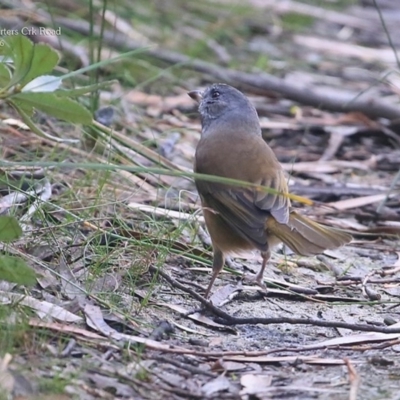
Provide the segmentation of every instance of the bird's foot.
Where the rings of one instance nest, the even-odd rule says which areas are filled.
[[[260,288],[266,292],[267,290],[267,288],[263,281],[263,276],[258,275],[248,274],[247,273],[243,275],[243,281],[246,282],[253,283],[257,284]]]

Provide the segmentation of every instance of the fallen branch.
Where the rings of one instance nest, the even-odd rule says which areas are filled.
[[[231,326],[234,325],[252,325],[261,324],[265,325],[278,324],[282,324],[286,323],[294,325],[308,325],[333,328],[342,328],[357,331],[388,333],[400,333],[400,327],[395,328],[385,327],[381,327],[363,324],[354,324],[337,321],[327,321],[311,319],[282,317],[269,318],[257,317],[247,317],[249,318],[234,317],[215,306],[209,301],[194,291],[178,282],[163,271],[153,266],[149,266],[149,270],[151,273],[160,275],[172,286],[177,288],[189,294],[206,308],[220,318],[219,323]]]
[[[370,97],[362,99],[358,98],[358,93],[351,94],[343,92],[340,96],[327,95],[323,93],[319,93],[311,87],[303,88],[295,87],[281,79],[266,73],[262,73],[252,74],[222,67],[175,52],[162,49],[148,50],[147,54],[151,56],[173,64],[179,64],[196,71],[211,75],[213,79],[228,83],[235,86],[244,86],[261,94],[270,96],[272,92],[276,92],[286,98],[303,104],[330,111],[341,112],[360,112],[372,118],[386,118],[391,120],[400,118],[400,110],[398,106],[389,103],[375,97]],[[130,50],[141,47],[127,43],[124,37],[122,44]],[[119,35],[112,34],[113,43],[108,44],[118,46]]]
[[[372,118],[386,118],[391,120],[400,119],[400,108],[374,96],[361,98],[358,93],[350,94],[344,92],[333,97],[332,93],[327,94],[321,93],[311,87],[295,87],[281,79],[266,73],[260,73],[252,74],[226,68],[184,55],[180,53],[159,48],[149,50],[144,54],[168,63],[197,71],[209,75],[212,79],[228,83],[237,86],[242,86],[269,97],[273,91],[288,99],[320,109],[339,112],[360,112]],[[101,32],[99,27],[93,27],[93,33],[88,22],[80,20],[73,20],[69,18],[57,18],[51,19],[48,14],[42,11],[35,17],[43,23],[48,19],[47,23],[55,23],[64,28],[73,30],[84,35],[92,34],[97,35],[101,34],[103,43],[113,48],[125,49],[125,51],[142,49],[146,46],[130,39],[125,34],[108,30]],[[2,18],[1,23],[7,24],[6,20]],[[38,40],[38,36],[31,39]]]

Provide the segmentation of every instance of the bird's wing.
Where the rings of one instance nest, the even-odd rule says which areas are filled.
[[[289,216],[290,202],[289,198],[277,193],[270,193],[259,191],[255,194],[254,205],[258,208],[267,211],[281,224],[287,224],[289,220]],[[282,169],[278,168],[273,178],[265,178],[258,182],[261,185],[275,190],[281,193],[288,193],[288,189],[285,175]]]
[[[272,193],[268,193],[250,188],[238,188],[225,186],[199,180],[196,184],[206,206],[212,209],[220,215],[226,222],[234,230],[261,250],[267,250],[266,219],[272,215],[279,223],[288,223],[289,207],[290,203],[288,198]],[[264,180],[256,183],[283,192],[287,192],[286,181],[282,171],[282,176],[277,175],[276,179]]]
[[[225,190],[220,190],[206,193],[202,192],[203,204],[207,207],[211,209],[219,215],[231,228],[245,239],[252,243],[261,250],[266,251],[268,247],[267,244],[267,236],[265,230],[265,222],[268,214],[264,211],[257,208],[250,204],[238,190],[234,189],[229,189]]]

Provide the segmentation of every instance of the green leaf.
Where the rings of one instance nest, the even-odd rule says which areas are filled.
[[[0,64],[0,88],[2,88],[6,87],[9,83],[11,78],[11,74],[10,71],[6,65],[7,64],[1,63]]]
[[[35,78],[52,72],[57,65],[59,61],[59,55],[56,50],[55,50],[46,44],[41,43],[39,44],[35,44],[33,50],[33,55],[31,61],[29,72],[25,75],[21,82],[21,86],[26,84]]]
[[[54,92],[60,88],[62,81],[61,79],[52,75],[42,75],[35,78],[26,84],[21,90],[21,92]]]
[[[32,113],[28,111],[34,108],[60,119],[73,123],[80,123],[88,125],[92,123],[92,117],[89,111],[77,102],[70,99],[57,97],[55,93],[39,92],[23,92],[12,96],[11,101],[31,115]]]
[[[22,230],[18,222],[15,217],[9,216],[0,216],[0,242],[10,242],[22,236]]]
[[[18,257],[6,255],[0,255],[0,280],[3,280],[23,285],[31,286],[36,283],[36,275],[34,271],[25,263],[25,261]]]
[[[14,35],[16,36],[11,36],[6,39],[7,43],[10,48],[11,52],[11,56],[14,62],[14,71],[13,76],[8,86],[10,87],[18,83],[23,80],[30,70],[33,57],[34,50],[34,46],[32,42],[26,37],[22,35]]]

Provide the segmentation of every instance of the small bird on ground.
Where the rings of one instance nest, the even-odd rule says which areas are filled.
[[[264,270],[271,255],[271,248],[282,242],[297,254],[305,256],[319,254],[328,249],[335,249],[351,241],[351,235],[336,229],[322,225],[292,210],[289,198],[281,195],[262,192],[254,189],[196,179],[195,183],[200,196],[205,220],[213,245],[213,264],[212,277],[204,296],[208,297],[216,277],[223,268],[226,255],[257,249],[261,251],[262,261],[261,269],[255,277],[255,281],[262,286]],[[214,84],[202,91],[195,90],[188,93],[190,97],[198,102],[202,126],[201,138],[196,148],[194,172],[239,180],[272,188],[282,193],[289,193],[284,172],[273,151],[263,139],[257,113],[253,105],[240,91],[226,84]]]

